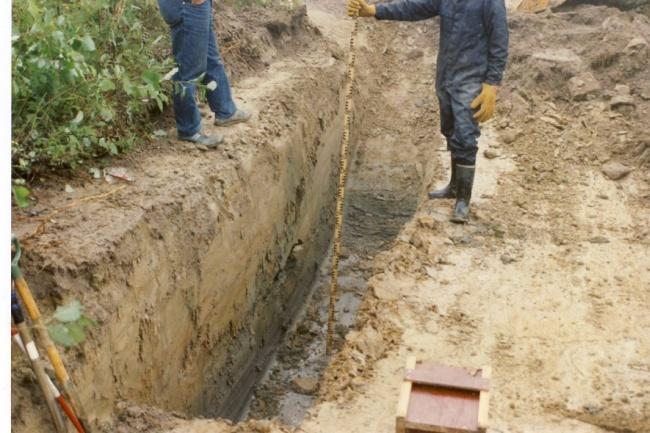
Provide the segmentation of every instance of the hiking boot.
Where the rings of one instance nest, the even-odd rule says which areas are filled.
[[[451,221],[455,223],[467,223],[469,220],[470,202],[472,191],[475,172],[475,166],[458,165],[456,167],[457,171],[456,176],[456,185],[457,199]]]
[[[246,122],[250,119],[252,115],[250,111],[242,109],[237,109],[235,113],[230,117],[226,119],[220,119],[215,116],[215,120],[214,122],[215,126],[226,127],[234,125],[240,123]]]
[[[431,199],[441,199],[456,198],[456,165],[452,157],[451,162],[451,176],[448,185],[441,189],[436,190],[428,193],[428,197]]]
[[[224,138],[221,134],[217,134],[207,135],[198,132],[193,135],[188,137],[184,136],[178,135],[178,139],[180,140],[202,145],[209,149],[213,149],[223,142]]]

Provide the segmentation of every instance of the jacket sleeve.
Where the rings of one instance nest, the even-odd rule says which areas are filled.
[[[437,16],[439,12],[441,0],[402,0],[396,2],[376,5],[376,19],[381,20],[414,21],[423,20]]]
[[[500,85],[507,62],[508,56],[509,34],[506,9],[504,0],[485,0],[486,3],[485,8],[484,17],[488,38],[488,67],[485,82],[492,85]]]

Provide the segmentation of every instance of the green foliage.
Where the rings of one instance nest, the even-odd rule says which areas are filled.
[[[83,314],[83,307],[80,302],[75,300],[67,305],[58,307],[54,313],[52,318],[48,320],[47,328],[51,338],[55,342],[66,347],[76,346],[86,340],[86,328],[97,325],[94,321]]]
[[[29,198],[31,194],[31,192],[27,187],[17,185],[12,187],[12,191],[15,204],[22,209],[29,207],[31,203]]]
[[[12,68],[12,126],[13,130],[12,159],[14,173],[20,175],[32,173],[36,164],[50,167],[73,167],[89,158],[119,153],[131,146],[137,133],[153,109],[162,110],[168,101],[169,88],[165,87],[161,78],[172,66],[169,50],[168,29],[160,17],[155,0],[130,1],[120,0],[79,0],[72,2],[56,0],[21,0],[13,2]]]

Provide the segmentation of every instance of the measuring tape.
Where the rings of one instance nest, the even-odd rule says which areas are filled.
[[[347,176],[350,136],[350,131],[352,116],[352,101],[354,86],[354,73],[356,58],[356,51],[355,49],[359,23],[358,17],[354,16],[353,27],[350,39],[350,46],[347,70],[347,78],[345,98],[345,106],[343,132],[341,144],[339,167],[339,180],[336,205],[335,224],[332,252],[332,263],[328,320],[326,351],[328,355],[332,353],[334,328],[336,320],[335,313],[335,309],[337,300],[338,284],[338,270],[340,258],[341,242],[344,217],[345,189]]]

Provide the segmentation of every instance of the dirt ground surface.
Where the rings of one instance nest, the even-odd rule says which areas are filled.
[[[438,31],[437,20],[415,23],[362,23],[359,39],[359,90],[355,96],[355,111],[359,113],[346,217],[344,277],[336,353],[330,361],[322,353],[328,260],[323,261],[303,312],[292,326],[251,401],[246,422],[197,418],[192,411],[161,406],[155,401],[120,401],[115,419],[103,429],[116,432],[201,433],[287,432],[314,433],[393,433],[395,412],[406,357],[411,355],[458,367],[492,366],[491,433],[650,433],[650,170],[650,135],[646,127],[650,109],[650,20],[647,13],[583,5],[535,15],[510,14],[511,42],[510,60],[494,119],[483,127],[470,225],[449,224],[452,201],[427,201],[426,191],[445,182],[450,161],[440,134],[434,84]],[[313,54],[344,58],[351,24],[343,15],[344,0],[308,1],[308,21],[324,39]],[[63,267],[70,259],[45,234],[34,245],[40,254],[59,255]],[[343,71],[341,62],[299,88],[297,94]],[[260,78],[247,81],[251,100],[267,101],[274,93],[259,98]],[[198,151],[185,158],[170,157],[160,170],[189,163]],[[34,405],[36,393],[20,394],[23,411]],[[209,164],[217,162],[246,150],[230,148]],[[263,88],[291,77],[290,73]]]

